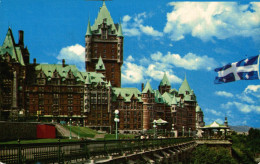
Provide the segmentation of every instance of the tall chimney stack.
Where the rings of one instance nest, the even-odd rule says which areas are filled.
[[[33,64],[36,64],[36,58],[33,59]]]
[[[20,30],[19,31],[19,43],[17,44],[24,46],[24,31]]]
[[[142,83],[141,89],[143,92],[144,88],[144,83]]]
[[[62,59],[62,66],[65,67],[65,59]]]

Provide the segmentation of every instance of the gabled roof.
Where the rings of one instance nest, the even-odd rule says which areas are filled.
[[[179,94],[186,94],[186,91],[191,92],[191,89],[187,81],[186,76],[185,77],[185,78],[182,84],[181,83],[181,87],[179,89]]]
[[[141,96],[141,92],[136,88],[119,88],[113,87],[112,90],[113,94],[112,99],[112,101],[116,101],[117,98],[120,94],[123,97],[125,102],[131,102],[131,99],[133,96],[138,99],[139,102],[142,102]]]
[[[18,46],[16,46],[13,35],[11,28],[9,26],[9,28],[6,35],[4,42],[2,46],[0,46],[0,55],[3,55],[7,53],[11,55],[9,56],[13,57],[11,58],[18,62],[22,65],[24,66],[25,65],[24,62],[22,55],[22,52],[20,47]]]
[[[82,75],[84,79],[87,79],[88,78],[90,83],[93,84],[106,84],[108,83],[104,81],[104,75],[100,73],[92,72],[81,72]]]
[[[148,80],[146,84],[146,85],[143,91],[141,92],[143,93],[147,93],[149,90],[150,93],[154,93],[154,92]]]
[[[166,86],[164,85],[168,86],[172,86],[171,85],[165,72],[162,80],[161,79],[160,86]]]
[[[166,104],[171,105],[175,105],[179,104],[177,103],[178,101],[176,97],[174,96],[176,95],[173,95],[167,92],[166,92],[161,96],[163,97]]]
[[[204,126],[204,127],[213,128],[217,128],[226,127],[226,126],[219,123],[215,121],[209,125]]]
[[[164,99],[161,94],[158,90],[155,90],[155,102],[158,103],[164,103]]]
[[[96,63],[96,70],[105,70],[105,67],[102,59],[100,55],[97,65]]]
[[[101,7],[96,20],[95,21],[94,25],[91,27],[92,31],[92,33],[99,34],[101,34],[101,29],[99,28],[99,24],[100,26],[103,22],[105,18],[106,20],[106,22],[108,26],[112,26],[111,27],[109,31],[109,35],[112,31],[116,32],[113,34],[117,34],[117,30],[112,18],[109,11],[108,10],[106,6],[104,0],[103,2],[103,6]]]
[[[75,77],[77,81],[84,81],[83,77],[81,73],[77,68],[75,65],[67,65],[63,66],[62,64],[40,64],[35,67],[36,72],[37,71],[42,71],[48,79],[50,81],[53,76],[54,72],[57,72],[60,78],[65,79],[67,78],[69,73],[72,73],[74,77]]]

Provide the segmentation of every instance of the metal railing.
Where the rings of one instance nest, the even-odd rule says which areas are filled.
[[[145,150],[149,150],[163,147],[174,146],[174,145],[190,141],[193,139],[191,138],[163,138],[161,139],[139,139],[117,140],[89,141],[69,142],[46,143],[28,144],[20,144],[19,140],[17,144],[12,144],[0,145],[0,162],[7,163],[33,163],[37,162],[50,163],[63,163],[67,161],[78,160],[78,159],[87,160],[93,157],[101,155],[110,155],[115,153],[120,154],[124,152],[137,152]]]

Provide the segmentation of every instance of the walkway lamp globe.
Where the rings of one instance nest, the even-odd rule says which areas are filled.
[[[175,136],[174,133],[174,124],[172,124],[172,136],[174,137]]]
[[[118,140],[118,126],[117,128],[119,121],[120,121],[118,117],[119,111],[120,110],[115,110],[114,114],[115,112],[115,116],[114,120],[116,124],[116,140]]]
[[[189,128],[189,138],[190,136],[191,128]]]
[[[153,122],[154,134],[154,138],[156,138],[156,130],[157,124],[156,126],[157,121],[155,119]]]
[[[72,138],[71,133],[71,123],[72,119],[70,117],[70,134],[69,139],[71,139]]]
[[[184,135],[185,127],[183,126],[182,135],[184,138]]]

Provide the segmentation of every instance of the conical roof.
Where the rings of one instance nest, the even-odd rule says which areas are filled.
[[[95,22],[91,29],[92,29],[92,33],[93,32],[96,34],[101,34],[101,29],[99,27],[103,22],[104,21],[108,24],[106,25],[110,25],[111,27],[109,31],[109,33],[112,31],[114,31],[114,34],[117,34],[117,30],[112,18],[109,11],[108,10],[104,1],[102,6],[103,7],[101,7],[96,20],[95,21]]]
[[[199,105],[197,105],[196,108],[196,112],[202,112],[202,111]]]
[[[191,89],[187,81],[186,76],[185,74],[185,78],[180,88],[179,89],[179,94],[184,94],[187,92],[185,91],[191,92]]]
[[[172,86],[171,85],[165,72],[162,80],[161,79],[160,86],[166,86],[164,85],[168,86]]]
[[[117,36],[119,37],[123,37],[122,26],[120,21],[118,29],[118,33]]]
[[[105,67],[102,59],[100,55],[97,65],[96,63],[96,70],[105,70]]]
[[[146,84],[146,85],[143,91],[141,92],[143,93],[147,93],[149,90],[151,93],[155,93],[154,92],[148,80]]]
[[[88,36],[92,35],[91,29],[90,20],[88,20],[88,25],[86,35]]]

